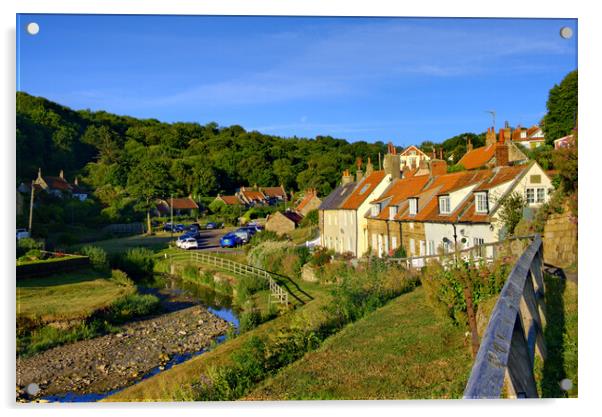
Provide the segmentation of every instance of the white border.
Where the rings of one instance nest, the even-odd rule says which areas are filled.
[[[4,263],[4,341],[2,351],[5,362],[1,393],[8,412],[42,415],[104,414],[124,409],[133,414],[165,416],[166,411],[179,415],[218,415],[305,416],[309,414],[343,414],[362,415],[371,410],[387,415],[416,412],[442,414],[449,416],[482,413],[489,415],[507,415],[519,410],[534,413],[577,415],[595,405],[598,394],[600,367],[597,350],[600,345],[599,311],[602,276],[594,264],[600,256],[597,251],[600,213],[593,210],[600,196],[599,169],[602,153],[600,147],[602,136],[595,127],[599,107],[601,66],[598,41],[602,39],[600,17],[590,2],[504,0],[500,3],[467,0],[404,2],[337,0],[237,0],[207,1],[192,5],[192,0],[99,0],[91,1],[59,0],[51,2],[40,0],[22,0],[13,5],[4,5],[0,19],[3,23],[1,124],[3,134],[3,196],[11,196],[2,204]],[[18,407],[14,406],[14,282],[12,230],[14,226],[14,199],[15,65],[15,13],[37,13],[178,14],[269,15],[398,16],[507,17],[551,17],[579,19],[579,38],[580,108],[579,119],[581,187],[579,253],[580,279],[579,386],[579,400],[524,401],[515,402],[408,401],[402,402],[314,402],[207,404],[148,404],[47,406],[39,410],[34,406]]]

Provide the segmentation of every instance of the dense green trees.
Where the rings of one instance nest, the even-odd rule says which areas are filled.
[[[155,198],[162,197],[191,195],[196,198],[214,196],[218,193],[231,194],[242,185],[276,186],[283,184],[287,190],[299,190],[315,186],[323,196],[337,186],[342,171],[347,168],[354,170],[356,157],[378,161],[378,154],[387,151],[382,141],[371,145],[365,142],[352,143],[327,136],[319,136],[314,139],[298,138],[285,138],[246,131],[240,126],[221,127],[212,122],[205,125],[194,123],[165,123],[152,119],[141,119],[87,110],[75,111],[45,99],[18,92],[17,97],[17,182],[31,182],[40,167],[44,175],[57,175],[61,168],[70,182],[75,176],[95,190],[94,196],[104,207],[101,214],[108,220],[117,222],[122,212],[127,219],[133,208],[146,213]]]
[[[548,111],[541,122],[543,131],[546,139],[546,143],[552,145],[554,140],[570,134],[577,125],[578,99],[578,73],[576,70],[566,75],[559,85],[556,85],[550,90],[546,106]]]

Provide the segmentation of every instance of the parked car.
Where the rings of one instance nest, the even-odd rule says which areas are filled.
[[[24,238],[28,238],[30,237],[30,233],[25,229],[23,228],[19,228],[21,229],[16,229],[16,239],[19,240]]]
[[[251,239],[252,235],[249,231],[242,228],[236,229],[233,233],[241,239],[243,243],[249,243],[247,242]]]
[[[197,232],[201,230],[201,226],[197,223],[193,223],[187,227],[187,230],[193,232]]]
[[[213,222],[210,222],[204,227],[209,230],[213,229],[217,229],[218,227],[217,223]]]
[[[183,232],[185,230],[185,226],[182,224],[176,224],[174,227],[174,231],[177,232]]]
[[[164,224],[163,229],[165,231],[172,231],[172,224],[169,222],[168,222]]]
[[[186,250],[191,249],[198,249],[199,245],[197,239],[190,237],[182,241],[180,245],[181,248]]]
[[[222,248],[229,247],[233,248],[243,244],[243,242],[241,238],[235,234],[233,233],[229,233],[221,237],[220,241],[220,245]]]

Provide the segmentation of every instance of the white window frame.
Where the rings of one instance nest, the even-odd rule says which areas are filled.
[[[438,200],[439,202],[439,213],[442,214],[451,214],[450,199],[449,195],[446,196],[439,196]]]
[[[538,203],[543,203],[545,202],[546,194],[546,189],[542,187],[540,187],[536,189],[536,195],[535,195],[537,204]],[[540,191],[541,193],[541,198],[540,195]]]
[[[394,220],[394,219],[397,214],[397,206],[392,205],[392,206],[389,207],[389,220]]]
[[[535,193],[535,188],[531,187],[527,187],[525,191],[525,197],[527,201],[527,204],[534,204],[535,202],[535,197],[536,191]]]
[[[435,255],[436,253],[435,246],[435,242],[434,240],[430,240],[428,241],[427,250],[427,255]]]
[[[380,212],[380,205],[378,204],[373,204],[371,208],[371,216],[374,217],[378,216]]]
[[[416,198],[410,198],[409,201],[409,214],[412,215],[416,215],[418,210],[418,199]]]
[[[477,213],[481,213],[485,214],[488,213],[488,198],[487,192],[478,192],[476,193],[475,194],[475,210]]]

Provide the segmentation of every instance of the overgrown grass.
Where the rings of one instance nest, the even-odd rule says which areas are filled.
[[[424,289],[418,288],[410,293],[402,295],[331,337],[318,350],[306,354],[303,358],[261,383],[244,398],[248,400],[359,399],[409,399],[460,398],[470,372],[472,362],[471,355],[464,336],[464,331],[454,326],[434,313],[427,303]]]

